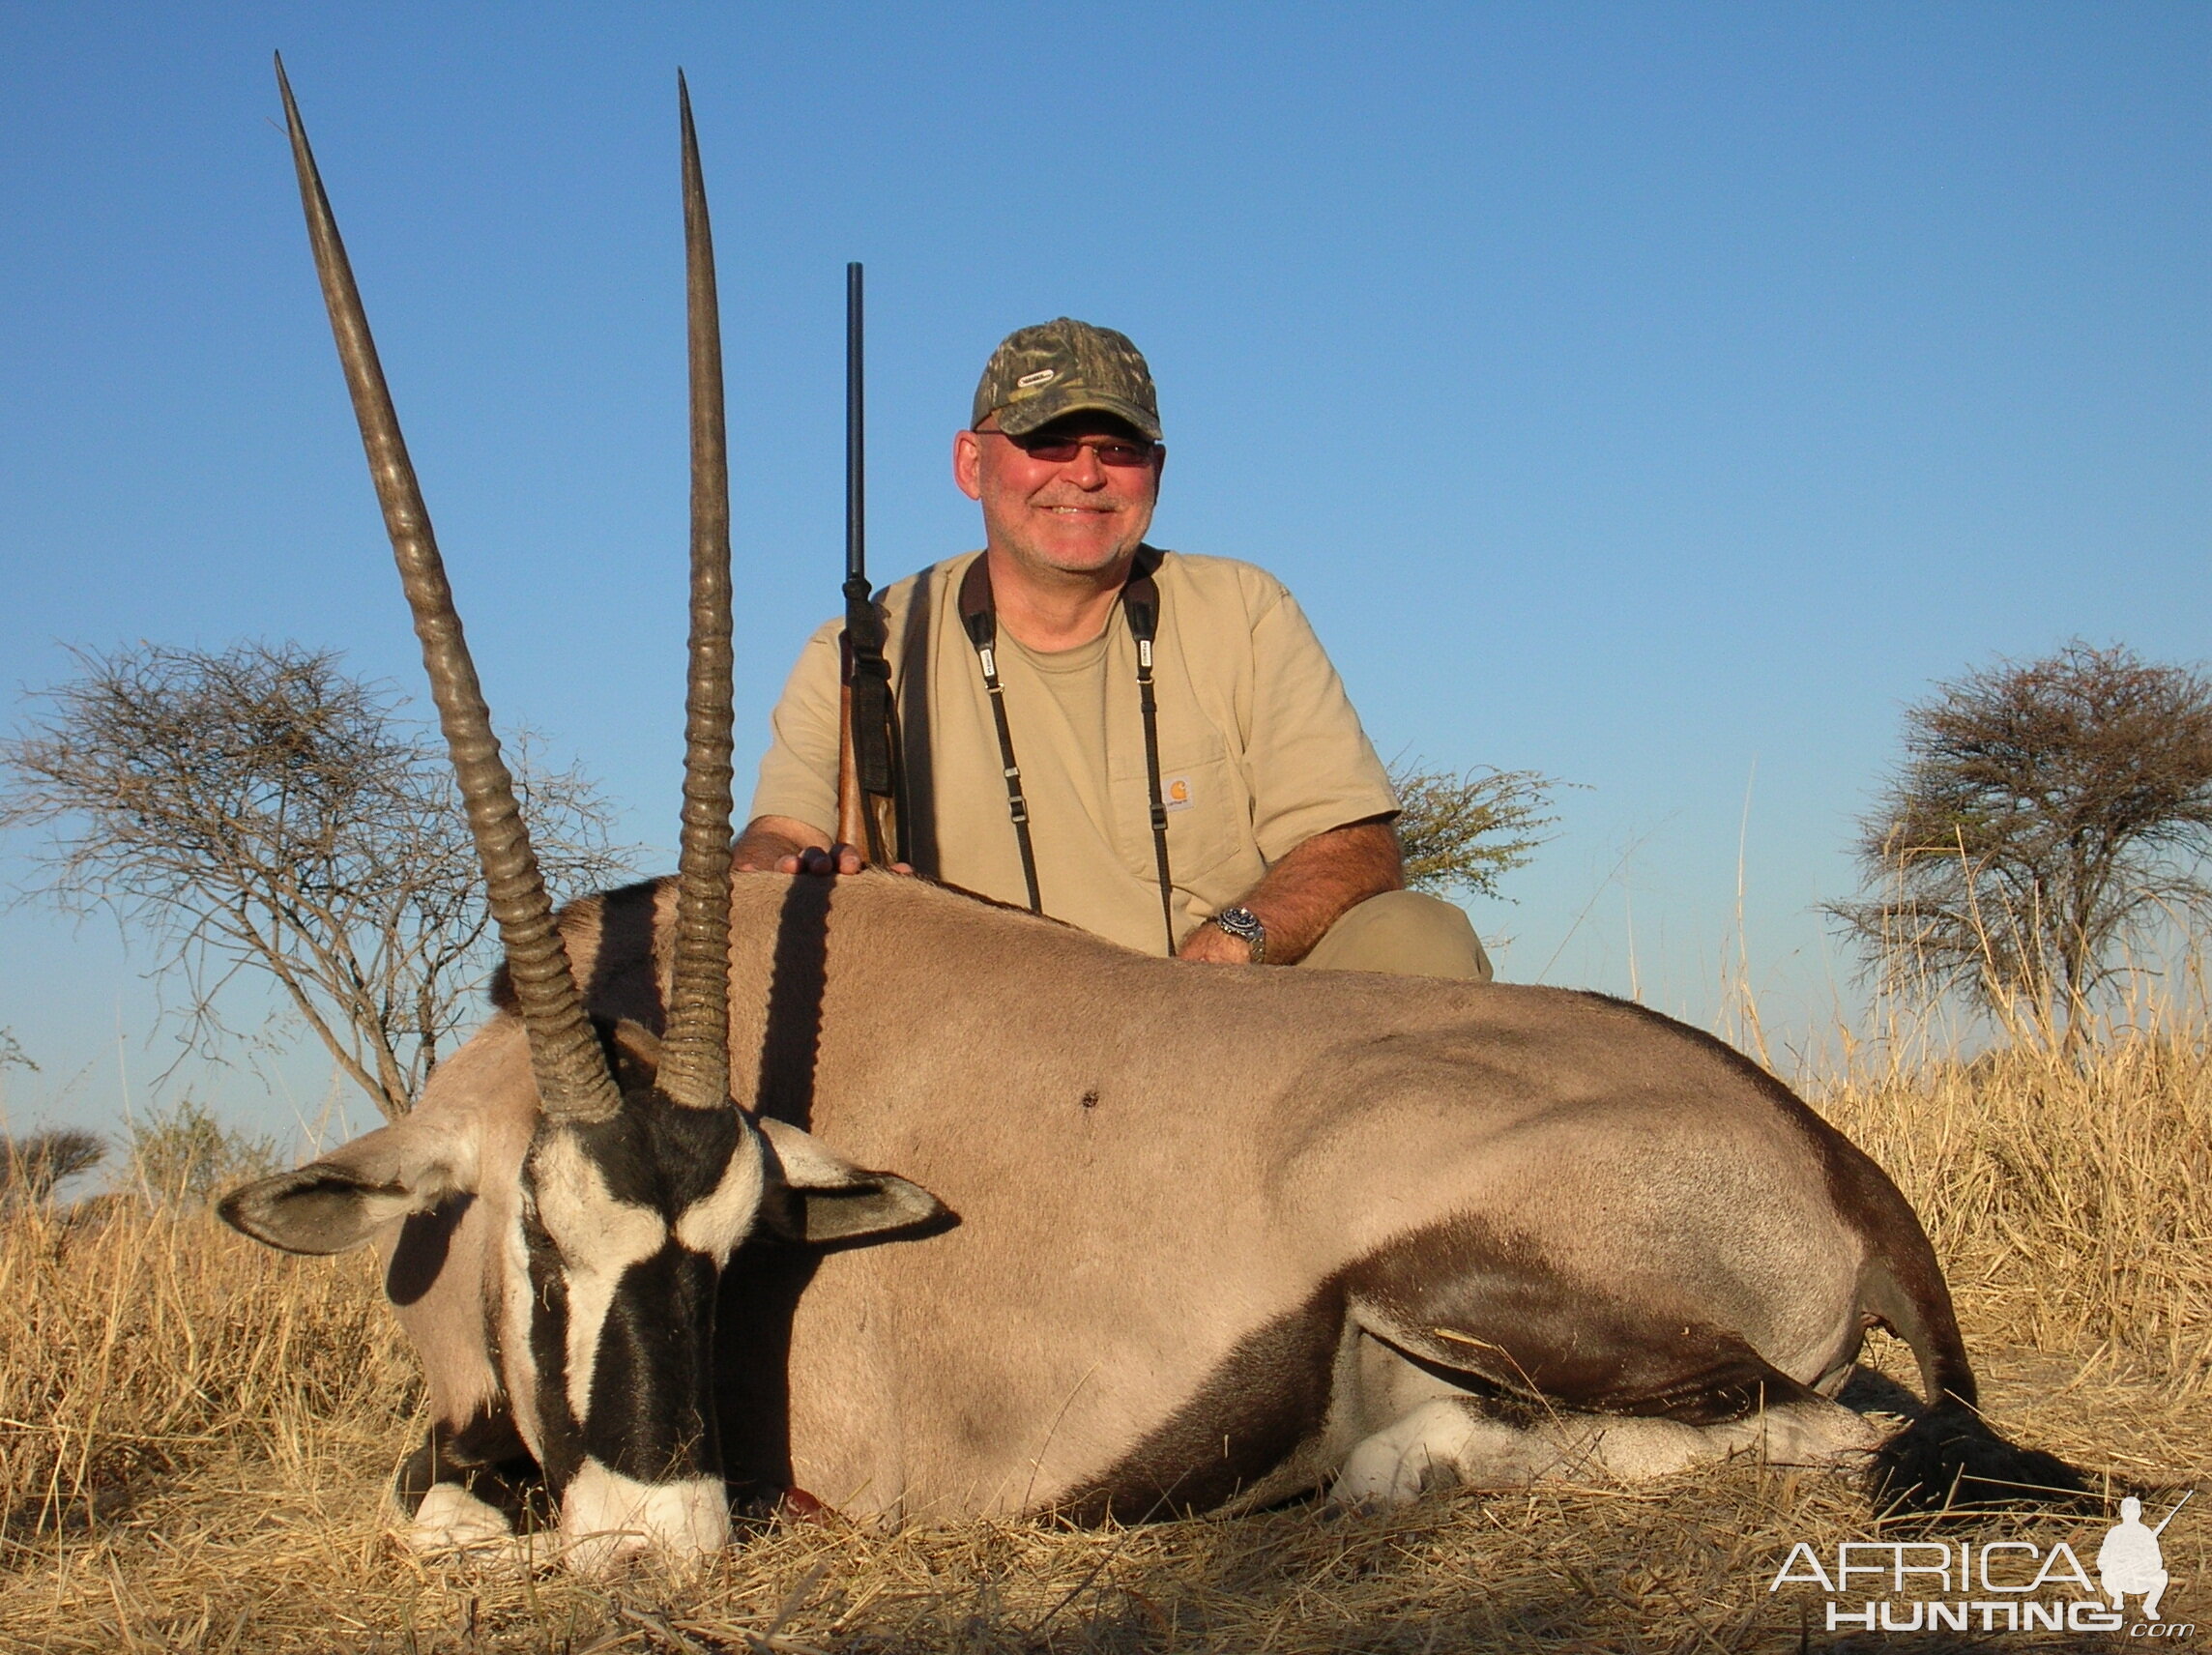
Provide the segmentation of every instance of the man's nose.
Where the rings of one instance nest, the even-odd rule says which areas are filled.
[[[1094,447],[1088,443],[1079,447],[1075,458],[1068,462],[1062,474],[1082,488],[1093,490],[1104,486],[1107,480],[1107,472]]]

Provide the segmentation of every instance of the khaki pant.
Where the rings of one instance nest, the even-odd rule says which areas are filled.
[[[1468,916],[1454,905],[1419,892],[1400,889],[1376,896],[1349,910],[1298,964],[1302,967],[1491,981],[1494,971]]]

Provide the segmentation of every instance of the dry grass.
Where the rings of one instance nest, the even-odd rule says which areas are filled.
[[[2078,1353],[2130,1374],[2155,1392],[2201,1401],[2212,1388],[2212,1048],[2202,1040],[2129,1035],[2099,1045],[2080,1060],[2028,1045],[1848,1083],[1814,1093],[1823,1112],[1886,1168],[1923,1217],[1959,1292],[1979,1321],[2010,1342]]]
[[[733,1550],[706,1579],[683,1583],[641,1573],[614,1584],[425,1564],[391,1542],[382,1489],[420,1430],[412,1367],[364,1260],[283,1260],[232,1236],[196,1206],[125,1201],[73,1221],[33,1208],[6,1215],[0,1248],[0,1648],[99,1651],[189,1649],[967,1651],[1795,1650],[1807,1599],[1765,1589],[1788,1547],[1870,1533],[1864,1499],[1843,1481],[1735,1464],[1651,1489],[1431,1498],[1388,1517],[1333,1519],[1307,1505],[1244,1519],[1075,1533],[1038,1524],[979,1524],[886,1536],[841,1525],[776,1527]],[[1890,1167],[1932,1223],[1985,1370],[1992,1414],[2013,1434],[2126,1478],[2168,1484],[2212,1479],[2212,1064],[2200,1041],[2107,1045],[2081,1065],[2016,1053],[1832,1087],[1821,1104]],[[2212,1620],[2210,1523],[2186,1519],[2167,1535],[2173,1615]],[[2047,1519],[2045,1533],[2095,1537],[2096,1525]],[[1913,1649],[1994,1646],[1917,1637]],[[1848,1648],[1815,1624],[1809,1646]]]

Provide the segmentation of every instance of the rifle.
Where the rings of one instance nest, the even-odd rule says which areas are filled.
[[[883,621],[873,603],[865,567],[862,266],[856,262],[847,265],[847,421],[845,626],[841,638],[840,740],[836,842],[855,846],[871,864],[909,859],[906,825],[899,807],[901,755]]]
[[[2187,1503],[2189,1498],[2193,1497],[2196,1490],[2192,1488],[2175,1506],[2151,1531],[2154,1537],[2162,1535],[2165,1528]]]

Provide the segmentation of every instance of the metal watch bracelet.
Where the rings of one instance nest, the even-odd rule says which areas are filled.
[[[1256,965],[1264,963],[1266,950],[1266,926],[1249,908],[1238,905],[1224,909],[1209,918],[1208,922],[1228,935],[1245,943],[1250,952],[1250,963]]]

